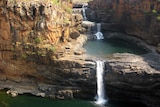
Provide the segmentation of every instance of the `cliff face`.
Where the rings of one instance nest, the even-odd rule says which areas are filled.
[[[144,40],[148,43],[157,46],[160,42],[160,18],[159,20],[160,14],[160,2],[157,0],[94,0],[90,2],[89,1],[89,6],[87,14],[88,19],[104,23],[102,26],[102,29],[106,31],[113,31],[124,32],[131,35],[136,36]]]
[[[18,91],[18,93],[31,93],[35,95],[46,96],[54,98],[73,98],[73,95],[83,97],[83,93],[87,90],[84,87],[91,84],[86,81],[87,77],[91,79],[95,77],[93,75],[88,77],[84,70],[90,70],[90,68],[84,66],[85,62],[83,59],[74,57],[72,60],[68,61],[60,59],[66,55],[78,55],[83,53],[82,45],[86,41],[86,37],[80,34],[78,30],[79,26],[82,22],[82,18],[78,15],[72,15],[71,11],[72,5],[68,0],[58,1],[60,2],[49,0],[29,0],[25,1],[21,0],[1,0],[0,3],[0,85],[0,89],[5,89],[5,88]]]
[[[142,56],[138,56],[129,54],[114,54],[111,60],[110,59],[105,62],[106,64],[105,83],[106,89],[106,93],[108,97],[109,100],[119,101],[128,102],[136,102],[145,104],[148,107],[159,107],[160,103],[159,102],[160,94],[159,89],[160,85],[159,81],[160,75],[160,70],[159,66],[160,62],[159,56],[152,54],[147,54]],[[152,58],[152,60],[148,60],[151,58]]]
[[[84,31],[81,28],[82,16],[77,14],[71,15],[70,10],[71,4],[64,0],[60,3],[33,0],[34,1],[27,1],[5,0],[1,0],[0,3],[0,72],[0,89],[10,89],[21,94],[26,93],[30,93],[34,95],[61,99],[70,98],[86,98],[93,99],[96,94],[96,78],[94,57],[90,57],[82,54],[84,50],[81,48],[87,37],[79,34],[79,31]],[[133,101],[140,102],[152,107],[159,107],[160,92],[159,91],[160,84],[159,83],[160,60],[158,55],[153,55],[150,53],[142,56],[138,56],[130,54],[115,54],[111,56],[103,58],[105,65],[105,86],[108,97],[110,100]],[[96,14],[91,12],[90,14],[100,17],[100,10],[102,15],[114,15],[112,16],[104,16],[98,19],[104,22],[103,27],[113,31],[127,32],[131,34],[137,32],[137,36],[139,36],[139,27],[142,27],[141,30],[145,34],[143,39],[148,40],[150,36],[151,40],[155,39],[155,33],[151,36],[146,33],[147,29],[151,34],[153,23],[157,21],[154,25],[159,26],[159,22],[156,20],[157,14],[152,14],[156,11],[153,11],[146,16],[140,17],[143,18],[151,16],[149,29],[147,24],[145,26],[141,23],[148,23],[141,19],[139,22],[140,24],[138,27],[136,20],[138,19],[131,20],[125,15],[125,10],[123,6],[129,5],[132,1],[123,1],[119,0],[115,1],[110,0],[102,2],[96,1],[90,2],[91,9],[95,9]],[[102,11],[101,5],[104,5],[104,9],[111,5],[110,9],[119,8],[124,10],[120,12],[120,15],[115,16],[114,12],[110,11],[106,12]],[[159,31],[159,27],[156,27],[154,31]],[[134,1],[135,5],[136,6],[138,1]],[[157,10],[157,6],[152,6]],[[121,10],[117,9],[117,13]],[[135,20],[135,24],[131,22]],[[128,20],[131,21],[128,25]],[[122,18],[127,17],[126,20]],[[101,7],[97,7],[98,4]],[[131,30],[132,26],[134,30]],[[154,44],[157,44],[156,40]],[[139,2],[141,5],[142,1]]]
[[[78,31],[76,29],[77,23],[76,16],[73,17],[71,13],[72,9],[72,5],[70,2],[66,1],[61,1],[53,3],[53,1],[36,1],[38,0],[29,1],[7,0],[2,0],[0,3],[0,39],[1,43],[0,44],[1,48],[0,50],[11,50],[13,53],[15,50],[15,57],[18,56],[23,56],[21,57],[26,58],[29,56],[37,55],[42,56],[46,56],[49,52],[50,56],[54,55],[53,56],[57,57],[55,52],[57,51],[57,54],[60,55],[59,53],[63,54],[66,47],[62,45],[66,45],[71,39],[75,39],[80,35]],[[71,37],[69,36],[73,33],[77,34],[77,36],[75,37]],[[63,47],[62,48],[61,50],[59,46]]]

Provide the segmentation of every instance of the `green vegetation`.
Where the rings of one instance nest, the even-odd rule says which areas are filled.
[[[36,53],[32,51],[31,54],[31,55],[35,55]]]
[[[143,13],[145,14],[149,14],[150,12],[151,11],[144,10]]]
[[[59,1],[57,0],[53,0],[51,1],[55,4],[59,3]]]
[[[82,3],[81,2],[83,3],[84,2],[89,2],[94,0],[72,0],[72,2],[76,3],[74,2],[78,3],[76,2],[80,3],[78,2]]]
[[[72,8],[68,7],[65,7],[65,11],[68,13],[72,13]]]
[[[157,20],[160,21],[160,14],[158,17],[157,15]]]
[[[37,53],[39,56],[46,56],[47,52],[42,50],[38,50]]]
[[[38,44],[42,42],[42,38],[39,36],[35,38],[35,43]]]
[[[49,49],[50,50],[53,52],[57,51],[56,50],[54,46],[50,46]]]
[[[70,22],[71,21],[67,18],[65,18],[64,21],[65,24],[69,24]]]
[[[154,14],[157,14],[157,11],[156,10],[152,10],[153,15]]]
[[[28,58],[27,57],[27,55],[26,54],[22,54],[21,58],[22,57],[24,59]]]

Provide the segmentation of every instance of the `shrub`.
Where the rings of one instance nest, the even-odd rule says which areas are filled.
[[[40,37],[36,37],[35,39],[35,43],[38,44],[42,42],[42,38]]]
[[[156,10],[152,10],[153,15],[154,14],[157,14],[157,11]]]
[[[72,8],[68,7],[65,7],[65,11],[68,13],[72,13]]]
[[[50,46],[49,49],[50,50],[53,52],[57,51],[56,50],[54,46]]]
[[[27,57],[27,55],[25,54],[23,54],[21,55],[22,59],[26,59]]]
[[[157,20],[160,21],[160,14],[158,17],[157,15]]]
[[[58,0],[53,0],[51,1],[55,4],[58,4],[59,3]]]

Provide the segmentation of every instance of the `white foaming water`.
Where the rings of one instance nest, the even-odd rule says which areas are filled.
[[[87,7],[86,8],[84,4],[82,7],[82,11],[83,19],[85,22],[87,19],[85,9],[86,11]]]
[[[96,39],[101,40],[99,39],[104,39],[104,37],[101,31],[101,23],[97,23],[97,32],[96,35],[95,33]]]
[[[97,67],[96,71],[97,70],[96,74],[97,72],[97,97],[96,104],[98,104],[103,105],[107,103],[107,100],[105,98],[104,83],[103,81],[104,69],[104,62],[100,61],[96,61]]]

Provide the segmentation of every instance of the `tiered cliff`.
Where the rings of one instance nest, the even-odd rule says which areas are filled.
[[[85,50],[83,50],[82,45],[86,41],[86,37],[78,32],[83,32],[82,23],[82,16],[77,14],[72,14],[71,11],[72,3],[64,0],[41,0],[1,0],[0,3],[0,89],[12,90],[7,92],[15,96],[15,93],[23,94],[24,93],[29,93],[34,95],[61,99],[70,98],[86,98],[92,100],[96,94],[96,83],[95,60],[93,56],[90,57],[84,54]],[[107,56],[103,58],[97,58],[105,61],[105,74],[104,76],[106,93],[109,100],[120,101],[138,102],[148,105],[148,107],[159,107],[160,91],[159,92],[160,82],[160,66],[160,56],[154,50],[154,53],[150,53],[140,56],[126,53],[122,54],[115,54]],[[89,3],[90,9],[93,9],[88,16],[91,20],[95,20],[103,22],[103,30],[109,31],[124,32],[135,36],[140,37],[149,43],[155,45],[159,44],[159,2],[155,1],[133,0],[95,0]],[[145,14],[139,10],[142,7],[149,11]],[[137,10],[131,12],[132,8]],[[151,7],[149,3],[153,3]],[[4,105],[0,102],[0,106]],[[145,6],[144,3],[148,3]],[[95,17],[89,17],[90,15]]]
[[[64,52],[67,46],[66,45],[74,39],[75,39],[80,36],[80,34],[76,29],[76,25],[77,27],[80,23],[81,19],[77,19],[76,15],[72,16],[72,3],[67,0],[65,1],[55,1],[47,0],[49,1],[44,0],[40,1],[35,0],[31,1],[8,0],[3,0],[1,1],[0,2],[0,33],[1,31],[0,38],[0,50],[6,50],[14,52],[14,57],[16,58],[20,58],[31,59],[29,58],[30,56],[33,61],[37,57],[41,57],[49,55],[55,58],[59,57],[59,55],[61,56],[66,52]]]
[[[77,56],[84,52],[82,46],[86,39],[85,35],[80,35],[79,32],[82,20],[82,17],[76,14],[72,15],[72,3],[68,0],[63,0],[59,1],[55,0],[1,0],[0,3],[0,85],[0,89],[9,89],[18,91],[18,93],[31,93],[35,95],[48,96],[55,98],[73,98],[73,92],[77,94],[75,96],[83,96],[83,91],[87,90],[83,87],[91,84],[85,79],[88,78],[94,78],[94,76],[89,76],[85,71],[93,68],[87,67],[87,62],[82,58]],[[74,55],[76,56],[66,59],[61,58],[67,55]]]
[[[144,40],[148,43],[153,45],[157,46],[157,50],[159,50],[158,45],[159,47],[160,41],[160,1],[158,0],[94,0],[89,2],[88,10],[87,15],[88,19],[93,21],[97,21],[103,23],[102,28],[106,31],[113,31],[126,33],[130,35],[135,36]]]

